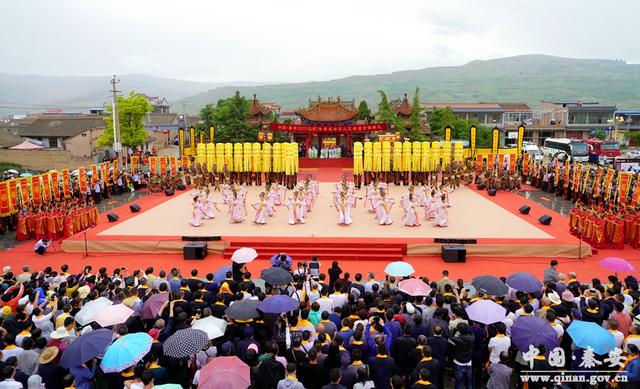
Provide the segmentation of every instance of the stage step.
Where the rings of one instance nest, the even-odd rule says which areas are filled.
[[[308,260],[314,255],[318,256],[320,260],[339,260],[343,259],[356,260],[376,260],[391,261],[401,259],[406,252],[406,244],[398,243],[380,243],[382,244],[371,243],[333,242],[331,243],[307,241],[289,242],[237,240],[239,241],[230,241],[224,253],[224,258],[230,258],[235,250],[242,247],[253,247],[258,253],[260,259],[268,259],[277,254],[282,253],[286,253],[296,260]]]

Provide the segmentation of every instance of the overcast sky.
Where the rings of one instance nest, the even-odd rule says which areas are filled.
[[[637,47],[640,0],[623,0],[612,3],[600,0],[517,0],[451,0],[447,1],[425,0],[368,1],[342,0],[207,0],[165,0],[50,1],[20,0],[3,2],[0,29],[0,72],[24,74],[69,75],[102,75],[138,73],[200,81],[261,81],[268,82],[324,80],[359,74],[372,74],[443,65],[460,65],[472,60],[536,53],[570,57],[620,59],[640,63],[640,51]]]

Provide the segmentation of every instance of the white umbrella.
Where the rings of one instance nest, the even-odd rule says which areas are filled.
[[[192,323],[192,328],[201,330],[207,333],[207,335],[210,340],[218,338],[224,335],[227,326],[227,322],[221,319],[217,318],[213,316],[209,316],[204,318],[197,320]]]
[[[237,263],[248,263],[252,261],[257,258],[258,254],[255,249],[246,247],[241,248],[236,250],[233,254],[231,260]]]
[[[97,299],[89,302],[85,304],[81,310],[75,315],[75,320],[82,326],[86,325],[92,322],[94,318],[100,311],[109,306],[113,305],[113,302],[108,299],[104,297],[100,297]]]
[[[9,169],[7,170],[3,173],[10,174],[18,174],[18,171],[14,169]]]
[[[106,327],[118,324],[124,323],[134,312],[132,309],[123,304],[116,304],[114,305],[107,306],[102,309],[93,317],[92,321],[94,321],[103,327]]]

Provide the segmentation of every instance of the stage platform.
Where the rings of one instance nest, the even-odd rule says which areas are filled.
[[[191,194],[188,190],[167,198],[164,194],[149,195],[137,202],[143,209],[138,213],[131,213],[127,204],[114,210],[121,218],[115,223],[109,223],[105,214],[100,215],[99,225],[85,233],[80,233],[62,242],[62,251],[80,253],[86,250],[91,253],[135,253],[176,254],[182,252],[181,236],[221,236],[221,241],[208,242],[209,252],[229,257],[234,250],[243,246],[255,247],[262,260],[283,251],[298,259],[307,259],[314,254],[325,260],[396,260],[406,257],[439,256],[442,244],[435,243],[434,238],[455,239],[476,239],[478,244],[466,245],[468,256],[505,257],[573,258],[591,256],[591,248],[568,233],[566,218],[535,204],[529,204],[532,208],[530,215],[520,215],[517,210],[526,201],[515,193],[500,193],[495,197],[488,197],[486,193],[463,187],[451,194],[448,228],[435,227],[432,222],[424,222],[420,227],[405,227],[402,222],[402,211],[396,203],[391,212],[394,223],[389,226],[378,226],[373,215],[368,213],[361,199],[352,213],[353,224],[345,227],[336,225],[336,210],[329,204],[334,184],[321,181],[319,197],[305,225],[287,225],[287,208],[278,206],[275,217],[268,219],[267,225],[261,226],[252,223],[253,211],[249,204],[257,199],[262,187],[248,187],[248,215],[245,223],[229,224],[226,206],[218,204],[222,212],[214,219],[205,221],[202,227],[192,227],[187,223],[191,212]],[[390,195],[398,201],[408,188],[390,186]],[[546,227],[538,223],[538,217],[546,213],[553,217],[552,225]],[[215,200],[219,202],[220,194],[214,193]],[[333,168],[334,175],[342,169]],[[365,197],[363,188],[359,197]]]

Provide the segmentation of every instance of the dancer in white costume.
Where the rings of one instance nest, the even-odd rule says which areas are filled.
[[[210,219],[215,218],[214,208],[217,212],[221,212],[218,207],[217,203],[210,194],[210,189],[207,187],[205,190],[203,198],[201,196],[202,201],[205,218]]]
[[[253,221],[255,224],[262,225],[266,224],[267,214],[267,206],[268,208],[267,202],[265,199],[265,193],[261,192],[259,195],[259,201],[253,203],[252,205],[256,212]]]
[[[405,213],[403,217],[403,221],[405,226],[410,226],[412,227],[421,225],[420,222],[417,209],[418,205],[415,203],[414,198],[412,193],[410,193],[407,199],[403,202],[403,206]]]
[[[234,196],[229,208],[230,218],[230,223],[234,224],[236,223],[240,223],[244,221],[247,214],[246,208],[244,204],[244,201],[237,192],[234,192]]]
[[[445,194],[441,194],[440,200],[437,204],[437,209],[436,213],[435,226],[442,227],[447,227],[448,225],[448,216],[447,209],[446,211],[444,200],[445,202]]]
[[[386,196],[386,193],[384,189],[380,187],[379,191],[379,195],[375,196],[373,200],[374,205],[376,212],[376,217],[379,225],[392,225],[393,221],[390,215],[391,209],[394,203],[393,199]]]
[[[304,216],[301,212],[304,206],[303,202],[299,199],[299,195],[297,191],[294,191],[292,197],[288,199],[286,204],[289,213],[288,224],[292,225],[297,224],[305,224]]]
[[[192,214],[191,218],[189,220],[189,224],[194,227],[198,227],[202,226],[203,222],[202,222],[204,215],[204,213],[201,205],[198,200],[199,200],[197,195],[193,197],[193,201],[192,206],[193,207]]]
[[[339,225],[346,226],[352,224],[351,212],[351,208],[354,208],[355,206],[356,197],[348,195],[347,192],[342,192],[334,195],[334,205],[338,213],[338,219],[337,224]]]

